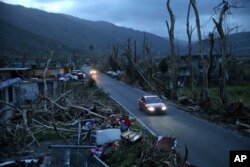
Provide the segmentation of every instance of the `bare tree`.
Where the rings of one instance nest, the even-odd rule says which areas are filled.
[[[108,65],[109,63],[109,66],[110,68],[111,66],[112,70],[117,70],[121,68],[121,64],[118,58],[119,52],[119,44],[112,44],[111,52],[110,50],[109,52],[109,56],[110,54]]]
[[[222,104],[223,106],[226,102],[225,95],[225,85],[226,79],[230,78],[229,77],[228,68],[229,55],[230,51],[230,47],[228,47],[227,41],[227,37],[230,32],[239,27],[237,26],[233,28],[229,29],[227,28],[229,27],[223,27],[226,16],[230,13],[230,9],[233,8],[238,8],[241,6],[237,6],[236,3],[236,1],[234,5],[230,4],[228,0],[222,0],[222,2],[214,8],[216,10],[214,11],[219,10],[218,18],[217,22],[215,18],[212,18],[215,25],[215,27],[219,34],[220,43],[222,60],[221,61],[220,67],[219,82],[219,96]],[[227,33],[224,31],[228,31]]]
[[[193,71],[192,62],[192,34],[195,29],[196,28],[192,28],[192,26],[190,26],[189,20],[190,16],[191,2],[189,2],[187,15],[186,26],[186,30],[188,38],[188,65],[190,76],[190,80],[192,92],[192,99],[196,99],[195,90],[195,84]]]
[[[130,68],[131,68],[136,72],[138,73],[136,74],[140,74],[139,75],[145,82],[149,87],[152,90],[156,90],[152,85],[146,78],[144,75],[143,71],[142,70],[134,61],[132,52],[131,41],[129,38],[126,46],[123,46],[123,48],[125,52],[123,55],[125,55],[127,57],[129,64]],[[132,74],[133,76],[133,73]]]
[[[112,55],[116,61],[117,59],[118,61],[119,49],[119,44],[113,44],[112,47]]]
[[[227,45],[225,33],[223,27],[223,21],[225,17],[227,12],[230,8],[228,1],[224,0],[216,7],[220,7],[222,6],[219,16],[218,21],[215,20],[215,18],[213,18],[213,21],[215,25],[220,37],[220,41],[221,51],[222,61],[220,65],[219,91],[219,96],[222,104],[224,105],[225,103],[225,78],[227,74],[228,61],[227,56]]]
[[[174,34],[175,22],[175,16],[170,6],[170,0],[168,0],[166,4],[168,12],[169,12],[170,20],[170,24],[168,20],[166,20],[166,23],[168,31],[169,38],[170,42],[171,50],[171,75],[170,84],[170,88],[174,93],[176,90],[177,79],[178,69],[176,59],[177,55],[176,53],[175,38]]]
[[[211,73],[213,65],[214,59],[213,52],[215,40],[214,42],[214,35],[212,31],[210,34],[209,32],[209,40],[208,38],[209,42],[209,49],[208,56],[209,62],[207,72],[208,86],[212,85],[211,84]]]
[[[151,82],[152,78],[152,73],[153,73],[152,69],[153,71],[152,64],[152,59],[151,48],[149,44],[148,37],[147,38],[145,31],[144,33],[144,37],[143,46],[143,50],[147,51],[146,52],[147,60],[147,77],[149,82]]]
[[[46,77],[49,65],[53,57],[53,50],[50,50],[47,44],[48,51],[50,54],[50,56],[46,63],[46,66],[43,73],[43,77],[44,91],[44,96],[47,96],[48,89],[47,88],[47,82],[45,81],[47,81]],[[45,100],[44,106],[44,110],[47,111],[47,103]]]
[[[207,101],[209,99],[208,90],[208,82],[206,72],[207,74],[207,63],[205,61],[203,53],[203,47],[202,43],[201,28],[200,21],[198,8],[197,5],[196,0],[190,0],[192,7],[194,10],[194,12],[196,19],[197,32],[198,38],[198,46],[199,44],[198,51],[201,58],[202,64],[203,83],[202,87],[201,98],[202,101]]]

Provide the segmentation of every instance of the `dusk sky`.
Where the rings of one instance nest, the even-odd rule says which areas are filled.
[[[50,12],[57,13],[63,13],[87,20],[100,21],[107,21],[119,26],[132,28],[138,30],[150,32],[163,37],[168,38],[167,30],[165,20],[168,19],[168,13],[166,9],[166,0],[3,0],[3,2],[10,4],[17,4]],[[232,0],[229,2],[237,1],[237,5],[242,6],[242,8],[232,9],[230,15],[227,19],[228,25],[231,27],[239,26],[238,32],[246,31],[250,31],[250,0]],[[219,4],[222,0],[196,0],[199,8],[202,30],[204,36],[213,29],[212,17],[217,18],[214,11],[214,7]],[[186,40],[186,19],[188,4],[188,0],[172,0],[171,4],[173,11],[176,16],[175,35],[177,39]],[[193,14],[192,16],[192,25],[195,27]],[[196,38],[197,34],[194,34],[194,38]]]

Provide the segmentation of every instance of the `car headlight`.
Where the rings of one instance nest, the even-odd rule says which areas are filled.
[[[155,111],[154,107],[148,107],[147,109],[152,112],[153,111]]]
[[[91,69],[90,74],[96,74],[98,72],[96,70],[92,70]]]
[[[167,108],[168,107],[164,106],[163,105],[162,110],[167,110]]]

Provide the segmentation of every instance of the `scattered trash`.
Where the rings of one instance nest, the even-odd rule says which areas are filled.
[[[120,118],[119,122],[120,120],[121,128],[122,133],[123,132],[128,130],[131,126],[131,122],[128,116],[124,116],[124,115]]]
[[[173,164],[169,161],[164,161],[162,162],[168,166],[166,167],[173,167]]]
[[[87,122],[86,122],[84,126],[82,128],[86,130],[91,130],[95,129],[96,125],[94,120],[92,120]]]
[[[236,126],[241,126],[247,128],[245,129],[250,129],[250,121],[248,119],[244,118],[238,118],[236,122]]]
[[[246,132],[250,134],[250,120],[246,118],[238,118],[235,124],[237,127],[242,129]]]
[[[143,164],[149,163],[147,162],[149,156],[155,162],[155,157],[150,153],[158,154],[158,150],[154,147],[155,143],[155,138],[151,137],[149,133],[144,134],[144,130],[140,131],[133,130],[133,121],[136,121],[135,118],[128,115],[122,115],[121,109],[107,100],[106,95],[99,88],[86,94],[86,85],[77,83],[81,89],[79,88],[64,93],[54,99],[49,96],[43,96],[39,102],[33,103],[31,109],[29,104],[21,107],[22,108],[15,107],[14,115],[10,121],[4,121],[5,133],[0,139],[11,146],[14,143],[21,147],[27,148],[39,142],[36,138],[36,136],[47,137],[51,136],[47,134],[56,134],[60,142],[52,146],[50,142],[49,153],[47,148],[42,147],[43,155],[43,164],[38,166],[74,166],[73,163],[84,164],[87,166],[91,166],[89,159],[97,158],[99,164],[104,164],[101,160],[105,161],[104,157],[114,153],[118,150],[122,152],[122,156],[132,150],[139,153],[143,152],[141,158],[137,160]],[[0,160],[0,167],[5,166],[12,163],[16,163],[17,161],[10,159],[7,161]],[[32,162],[24,161],[19,159],[18,163],[26,163],[26,166],[30,166]],[[127,144],[126,142],[130,143],[131,149],[124,148],[123,144]],[[18,132],[14,138],[10,138],[14,129]],[[105,96],[100,99],[96,98],[96,95],[101,96],[105,95]],[[22,141],[29,141],[32,139],[31,143],[22,143]],[[53,119],[46,113],[52,113]],[[28,113],[32,109],[32,116]],[[39,114],[45,110],[46,110],[45,114]],[[75,145],[71,145],[70,143],[75,143]],[[62,145],[62,140],[65,145]],[[126,149],[124,154],[123,149]],[[59,151],[55,149],[62,149]],[[131,158],[134,160],[135,156]]]
[[[6,161],[2,163],[0,163],[0,167],[10,166],[14,166],[12,167],[17,166],[39,166],[39,164],[38,159],[24,159],[26,160],[22,160],[16,161],[12,160]]]
[[[132,130],[128,130],[124,132],[121,134],[121,138],[122,136],[123,138],[128,140],[133,143],[137,141],[142,138],[142,132],[137,132]]]
[[[197,112],[200,111],[200,108],[197,104],[196,106],[192,107],[194,106],[186,106],[186,108],[184,108],[185,110]]]
[[[112,142],[119,140],[121,140],[121,130],[119,129],[105,129],[101,130],[98,130],[92,131],[90,135],[90,139],[92,143],[96,143],[97,145],[101,145]]]
[[[108,118],[110,118],[110,121],[109,119],[111,127],[114,128],[118,128],[119,126],[119,122],[116,116],[112,115]]]
[[[104,146],[104,150],[103,154],[106,155],[112,152],[113,151],[118,150],[120,143],[119,145],[119,141],[117,141],[103,145]]]
[[[104,149],[102,146],[98,146],[100,147],[90,149],[90,153],[93,155],[96,155],[97,157],[101,157],[102,153],[103,155]]]
[[[172,137],[164,137],[160,136],[159,135],[158,140],[156,144],[156,148],[160,149],[165,150],[175,149],[177,146],[177,142],[176,138]]]
[[[183,105],[185,105],[194,106],[195,104],[195,102],[191,99],[184,96],[178,98],[178,102]]]
[[[119,141],[115,141],[115,142],[111,144],[111,149],[115,150],[119,148]]]

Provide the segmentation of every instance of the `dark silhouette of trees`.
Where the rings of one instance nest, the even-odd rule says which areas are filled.
[[[165,58],[161,60],[158,67],[160,71],[164,74],[168,71],[168,66],[167,59]]]

